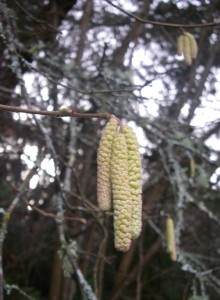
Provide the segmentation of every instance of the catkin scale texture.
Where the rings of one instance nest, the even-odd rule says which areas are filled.
[[[111,165],[112,145],[113,141],[118,125],[118,120],[114,117],[112,117],[107,124],[103,132],[99,145],[97,159],[98,170],[97,179],[97,188],[98,204],[100,209],[104,211],[112,209],[111,208],[111,183],[110,179],[111,173]]]
[[[115,135],[113,143],[112,157],[111,166],[111,175],[113,196],[114,218],[114,240],[115,248],[119,251],[125,252],[129,250],[131,242],[131,226],[132,204],[131,195],[129,183],[128,170],[128,157],[127,146],[124,134],[120,132]]]
[[[132,210],[131,229],[132,239],[136,239],[140,235],[142,224],[142,182],[141,165],[141,161],[139,151],[139,145],[135,134],[132,128],[127,125],[123,125],[122,132],[125,136],[127,146],[128,156],[128,168],[129,182],[132,200]]]

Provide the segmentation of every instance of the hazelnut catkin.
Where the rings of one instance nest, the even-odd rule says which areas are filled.
[[[184,34],[183,41],[183,51],[185,62],[187,65],[191,65],[192,63],[191,51],[190,47],[190,43],[189,38],[185,35]]]
[[[190,177],[193,178],[195,177],[195,160],[192,158],[190,158]]]
[[[111,164],[111,175],[113,196],[114,218],[114,243],[117,250],[125,252],[129,250],[131,242],[131,226],[132,204],[132,198],[130,190],[129,182],[128,169],[128,157],[127,146],[124,133],[118,132],[115,136],[113,143],[112,159]]]
[[[100,209],[104,211],[112,209],[111,208],[111,183],[110,181],[111,165],[112,145],[115,134],[118,126],[118,122],[117,118],[113,117],[112,117],[107,124],[104,129],[100,142],[98,150],[97,161],[98,168],[97,181],[97,188],[98,204]]]
[[[192,63],[192,59],[195,59],[197,56],[198,52],[198,48],[197,43],[194,37],[191,33],[187,32],[184,32],[184,34],[180,35],[177,40],[177,50],[179,55],[183,54],[184,56],[185,61],[187,65],[191,65]]]
[[[132,239],[136,239],[140,235],[142,224],[142,184],[141,161],[139,151],[139,145],[135,134],[132,128],[127,125],[123,125],[122,132],[125,136],[127,146],[128,154],[128,170],[129,182],[132,199],[132,210],[131,229]]]
[[[190,48],[191,56],[194,60],[197,56],[198,52],[198,48],[197,43],[194,37],[191,33],[187,32],[185,32],[185,36],[187,36],[190,44]]]
[[[169,216],[166,220],[166,231],[167,247],[167,251],[170,255],[170,258],[174,261],[176,261],[176,249],[175,238],[174,223],[172,218],[170,217]]]

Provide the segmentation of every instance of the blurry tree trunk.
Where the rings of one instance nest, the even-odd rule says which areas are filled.
[[[86,38],[88,31],[89,25],[91,20],[93,8],[93,0],[87,0],[84,5],[83,15],[80,22],[80,31],[79,40],[77,48],[77,52],[75,60],[77,65],[80,67],[82,57],[83,57],[84,50],[85,48]]]
[[[129,269],[132,262],[132,261],[137,244],[137,240],[134,240],[131,245],[131,247],[128,252],[124,254],[122,258],[119,266],[117,272],[115,279],[114,286],[114,291],[116,291],[120,286],[129,274]]]
[[[61,293],[62,287],[62,282],[63,274],[62,267],[62,263],[58,254],[57,251],[56,251],[54,255],[54,259],[52,269],[51,281],[50,286],[50,295],[49,300],[60,300]]]
[[[63,282],[62,291],[62,295],[60,299],[61,300],[72,300],[74,296],[74,295],[76,292],[76,283],[72,278],[68,278],[64,277]]]
[[[137,278],[138,270],[138,266],[134,266],[132,270],[127,275],[125,280],[124,281],[118,288],[113,295],[111,299],[112,300],[116,300],[120,299],[123,292],[125,288],[129,286],[129,284]],[[158,239],[153,244],[144,256],[143,259],[143,267],[146,267],[146,265],[157,253],[161,246],[161,241],[162,240]]]

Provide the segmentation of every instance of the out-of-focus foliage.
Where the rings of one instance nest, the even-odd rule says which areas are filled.
[[[56,110],[63,106],[73,108],[78,112],[97,113],[109,112],[135,126],[141,148],[143,171],[143,228],[140,238],[133,243],[128,253],[122,254],[114,250],[113,224],[113,214],[97,211],[96,179],[97,167],[96,159],[98,144],[105,121],[98,119],[53,118],[0,111],[0,210],[2,217],[15,199],[20,198],[9,219],[2,254],[5,285],[4,290],[5,299],[27,299],[74,300],[83,299],[83,282],[92,288],[100,300],[117,299],[217,300],[220,296],[220,237],[219,169],[220,155],[219,141],[220,125],[219,112],[220,74],[220,35],[219,26],[189,29],[197,41],[200,53],[191,66],[186,66],[183,57],[177,56],[176,41],[181,29],[139,23],[102,0],[70,0],[12,1],[0,2],[0,104],[46,110]],[[220,20],[220,1],[132,1],[118,1],[114,4],[122,5],[124,9],[146,19],[179,24],[197,24]],[[166,214],[173,217],[176,229],[177,261],[173,263],[166,251],[165,230]],[[58,231],[63,220],[64,234],[71,253],[76,259],[79,269],[72,270]],[[33,170],[30,181],[22,187],[29,170]]]

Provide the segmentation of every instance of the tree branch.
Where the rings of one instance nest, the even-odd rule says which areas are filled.
[[[212,22],[196,24],[192,25],[186,24],[170,23],[164,22],[155,21],[144,19],[125,10],[121,7],[113,3],[109,0],[106,0],[106,2],[128,16],[137,21],[141,23],[149,24],[157,26],[167,27],[178,28],[200,28],[211,27],[220,26],[220,22]]]
[[[12,106],[9,106],[0,104],[0,110],[8,111],[9,112],[13,112],[35,114],[50,116],[57,117],[65,117],[84,118],[102,118],[109,119],[114,116],[113,115],[108,113],[99,113],[101,114],[95,113],[77,113],[73,110],[65,108],[57,111],[47,111],[31,109],[24,108]]]

